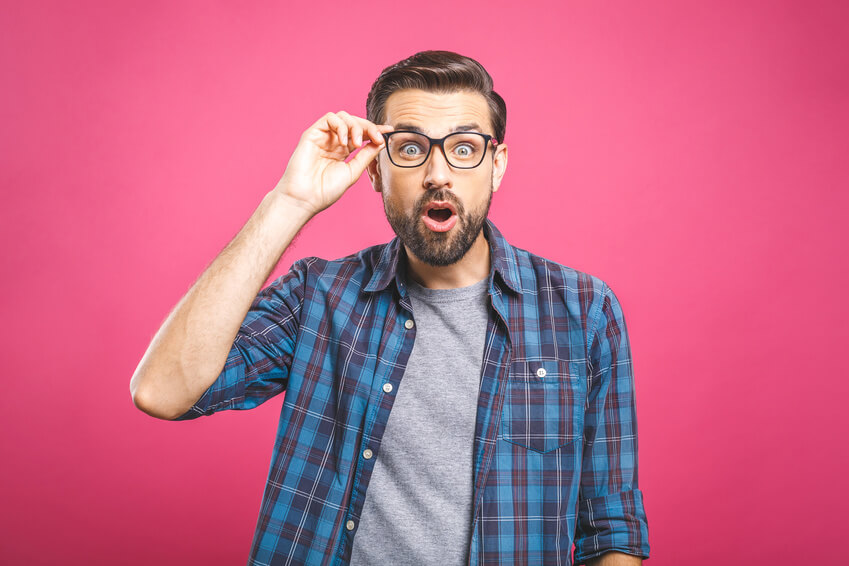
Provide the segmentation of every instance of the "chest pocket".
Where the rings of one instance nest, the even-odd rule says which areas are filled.
[[[584,399],[584,383],[577,363],[560,360],[513,361],[505,393],[502,416],[503,438],[509,442],[540,453],[549,452],[574,442],[583,436]]]

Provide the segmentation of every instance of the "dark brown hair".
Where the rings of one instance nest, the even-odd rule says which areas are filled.
[[[384,110],[386,101],[393,92],[404,89],[418,89],[438,93],[448,93],[460,91],[471,91],[479,93],[485,97],[489,106],[491,122],[495,137],[499,142],[503,141],[506,128],[506,105],[502,97],[493,90],[493,80],[483,66],[474,59],[449,51],[431,51],[420,52],[384,69],[373,84],[367,98],[367,120],[380,124],[385,119]]]

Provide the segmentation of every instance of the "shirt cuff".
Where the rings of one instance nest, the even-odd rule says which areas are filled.
[[[239,407],[244,400],[246,392],[244,359],[238,345],[233,344],[224,369],[213,383],[192,406],[189,410],[175,419],[175,421],[191,420],[203,416],[207,416],[220,411]]]
[[[579,502],[579,512],[575,548],[575,565],[584,564],[586,560],[610,551],[616,551],[644,558],[649,558],[648,528],[642,494],[638,488],[583,500]]]

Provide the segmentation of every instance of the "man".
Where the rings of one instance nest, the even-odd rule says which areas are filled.
[[[286,390],[270,471],[250,555],[250,564],[571,564],[574,541],[576,562],[597,565],[638,565],[649,552],[646,517],[637,480],[637,431],[629,344],[621,306],[609,286],[599,279],[510,246],[487,217],[492,195],[499,188],[507,166],[506,107],[481,64],[453,52],[422,52],[384,70],[367,96],[367,120],[344,112],[326,114],[304,132],[279,183],[171,313],[146,352],[130,382],[134,403],[147,414],[166,419],[189,419],[227,409],[250,409]],[[333,203],[367,170],[397,239],[334,261],[305,257],[266,289],[260,288],[297,232],[313,216]]]

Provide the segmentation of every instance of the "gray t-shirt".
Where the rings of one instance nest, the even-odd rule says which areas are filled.
[[[488,278],[467,287],[452,289],[428,289],[412,281],[408,283],[416,329],[415,342],[386,426],[367,491],[359,524],[352,548],[351,564],[356,566],[397,564],[434,565],[444,566],[466,564],[472,524],[473,472],[473,445],[488,312]]]

